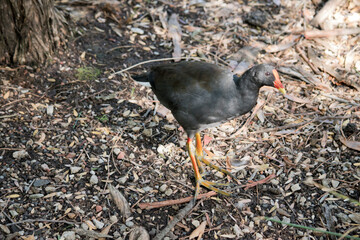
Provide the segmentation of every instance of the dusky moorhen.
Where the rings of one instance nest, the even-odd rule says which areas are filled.
[[[222,185],[202,179],[202,171],[201,161],[213,168],[233,177],[230,172],[212,164],[204,158],[202,149],[201,138],[199,132],[206,128],[215,126],[248,112],[256,105],[259,91],[262,86],[271,86],[277,88],[281,93],[286,94],[279,77],[279,74],[273,66],[266,64],[256,65],[245,72],[241,77],[234,75],[231,71],[210,63],[200,62],[178,62],[153,67],[149,72],[138,76],[133,76],[134,80],[143,85],[150,85],[158,100],[171,111],[175,118],[183,128],[187,134],[187,148],[194,169],[196,182],[195,199],[198,194],[201,185],[218,193],[229,196],[229,193],[213,186]],[[192,142],[194,135],[196,138],[196,147],[195,151]]]

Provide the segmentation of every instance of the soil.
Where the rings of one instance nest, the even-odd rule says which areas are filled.
[[[193,195],[195,187],[192,167],[185,149],[186,135],[168,111],[160,107],[151,90],[135,83],[129,76],[141,73],[156,63],[145,64],[116,75],[112,73],[146,60],[172,57],[172,40],[155,33],[154,26],[162,26],[155,10],[160,8],[169,15],[177,12],[180,24],[205,28],[205,24],[213,23],[200,38],[191,32],[183,32],[185,54],[191,55],[189,45],[207,47],[212,28],[223,32],[230,31],[237,41],[228,41],[227,52],[220,53],[214,43],[205,54],[208,58],[219,63],[227,61],[252,39],[251,30],[256,35],[269,36],[271,31],[283,27],[281,21],[277,23],[270,21],[281,14],[291,14],[289,7],[276,7],[271,1],[260,1],[244,18],[243,26],[235,31],[233,25],[215,25],[216,21],[225,22],[226,17],[210,18],[203,4],[195,5],[187,12],[179,2],[119,1],[119,3],[65,5],[74,11],[83,12],[82,18],[71,26],[73,30],[66,49],[49,59],[44,66],[10,66],[0,71],[0,240],[16,233],[18,239],[65,239],[65,232],[78,228],[100,232],[113,223],[107,234],[117,239],[127,239],[134,226],[144,226],[152,239],[185,204],[179,204],[148,210],[139,208],[139,204],[179,199]],[[282,80],[288,92],[303,99],[312,99],[311,103],[301,103],[285,97],[268,87],[261,92],[260,100],[266,101],[264,107],[247,123],[251,113],[244,115],[221,126],[203,131],[202,135],[212,139],[205,148],[216,155],[229,156],[233,172],[242,185],[256,181],[261,183],[246,190],[241,188],[232,192],[232,197],[216,196],[199,200],[196,206],[168,235],[168,239],[188,239],[191,234],[204,220],[207,224],[201,239],[333,239],[327,234],[292,227],[266,220],[264,216],[300,225],[341,233],[359,224],[359,206],[309,182],[309,178],[350,198],[359,200],[360,158],[359,151],[344,144],[341,137],[356,142],[360,140],[359,99],[355,88],[328,81],[333,96],[350,100],[344,103],[323,96],[328,92],[283,74]],[[108,184],[115,186],[124,196],[133,210],[130,218],[125,218],[109,195]],[[208,168],[206,179],[236,184]],[[280,129],[279,127],[317,118],[328,117],[295,127]],[[130,28],[144,21],[143,34],[137,34]],[[258,64],[269,59],[264,52],[255,59]],[[230,168],[223,159],[216,161],[217,165]],[[77,239],[90,239],[89,235],[77,234]],[[273,179],[263,183],[260,181],[275,173]],[[241,3],[244,9],[252,8],[251,4]],[[261,16],[264,4],[271,4]],[[245,131],[233,136],[245,124]],[[350,234],[359,236],[360,230],[354,230]],[[280,55],[273,54],[271,60],[276,61]],[[331,118],[338,115],[345,118]],[[114,25],[119,32],[115,34]]]

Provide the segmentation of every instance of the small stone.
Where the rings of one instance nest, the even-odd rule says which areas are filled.
[[[63,233],[61,237],[61,239],[66,240],[74,240],[76,239],[75,234],[75,232],[73,231],[67,231],[63,232]]]
[[[166,196],[171,196],[173,194],[173,190],[170,188],[166,190],[165,193]]]
[[[132,27],[130,30],[133,32],[141,35],[144,34],[144,30],[141,29],[136,27]]]
[[[304,205],[305,201],[306,203],[306,198],[302,196],[299,201],[301,205]]]
[[[114,148],[114,150],[113,151],[115,155],[119,155],[121,151],[119,148]]]
[[[28,153],[24,150],[19,150],[21,151],[17,151],[13,152],[12,156],[14,157],[12,158],[18,159],[18,160],[26,157],[27,155],[28,157]]]
[[[176,126],[174,125],[167,125],[169,124],[165,125],[164,126],[163,128],[169,131],[172,131],[176,129]]]
[[[360,224],[360,213],[352,213],[354,214],[349,214],[348,217],[353,221],[358,224]]]
[[[70,219],[74,219],[76,216],[76,214],[74,213],[70,213],[72,212],[68,213],[67,215]]]
[[[19,215],[17,211],[13,210],[11,210],[9,211],[12,217],[15,217]]]
[[[294,192],[300,190],[301,190],[301,188],[299,184],[296,184],[291,186],[291,190]]]
[[[81,167],[70,167],[70,172],[73,174],[77,173],[83,168]]]
[[[105,224],[100,221],[96,220],[98,219],[94,219],[92,220],[97,229],[102,229],[103,228]]]
[[[55,192],[56,190],[57,189],[53,186],[47,186],[46,188],[45,186],[45,191],[49,193],[50,192]]]
[[[110,219],[111,223],[115,223],[119,221],[118,220],[117,216],[113,215],[109,217],[111,218]]]
[[[283,217],[282,221],[285,223],[290,223],[290,218],[286,217]],[[282,224],[283,228],[284,227],[288,225]]]
[[[244,235],[240,228],[236,223],[233,228],[233,230],[236,236],[239,238]]]
[[[200,224],[201,223],[197,220],[192,220],[192,224],[196,227],[198,227]]]
[[[152,135],[152,129],[150,128],[148,129],[144,129],[143,134],[148,137],[151,137]]]
[[[127,226],[125,224],[121,224],[120,227],[120,232],[124,232],[126,230]]]
[[[36,179],[33,184],[34,187],[37,187],[44,186],[50,183],[50,180],[46,179]]]
[[[162,192],[165,192],[168,187],[166,184],[162,184],[164,185],[161,185],[159,189],[161,193]]]
[[[336,180],[331,180],[332,185],[335,189],[336,188],[338,187],[340,182]]]
[[[116,180],[121,184],[125,184],[128,179],[128,175],[126,174],[125,176],[121,177],[118,179]]]
[[[132,227],[134,226],[134,223],[131,221],[127,221],[125,224],[127,225],[125,226]]]
[[[141,127],[136,126],[138,127],[134,127],[133,126],[132,131],[137,133],[138,132],[141,130]]]
[[[44,194],[33,194],[28,197],[31,199],[36,199],[44,197]]]
[[[85,230],[88,230],[89,228],[87,224],[83,222],[82,224],[81,222],[81,228]]]
[[[53,105],[49,105],[47,108],[47,115],[52,116],[54,111],[54,106]]]
[[[143,189],[145,192],[149,192],[153,191],[153,188],[148,186],[144,187]]]
[[[49,172],[50,170],[49,166],[48,165],[44,163],[45,164],[41,164],[41,168],[45,171]]]
[[[347,215],[344,213],[339,213],[335,215],[343,222],[344,223],[345,223],[349,222],[349,218],[348,215]]]
[[[90,184],[95,185],[99,182],[97,181],[99,181],[97,176],[96,175],[92,175],[90,179]]]

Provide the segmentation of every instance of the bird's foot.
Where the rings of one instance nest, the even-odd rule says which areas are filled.
[[[200,178],[196,180],[195,198],[196,199],[200,191],[200,186],[203,186],[219,194],[221,194],[225,196],[231,196],[231,193],[228,192],[220,189],[215,186],[229,186],[229,184],[227,183],[218,183],[205,180],[201,177]]]
[[[238,183],[238,181],[237,179],[232,173],[225,169],[210,162],[208,158],[201,156],[196,156],[196,159],[201,162],[205,164],[211,168],[215,170],[220,172],[229,176]]]

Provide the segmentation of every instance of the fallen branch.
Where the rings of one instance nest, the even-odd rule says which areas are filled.
[[[174,228],[176,224],[182,220],[190,211],[195,205],[196,200],[192,197],[191,196],[192,201],[191,201],[174,217],[172,221],[170,221],[168,225],[159,233],[152,239],[157,240],[162,240],[166,236],[168,232],[170,232],[172,228]]]

